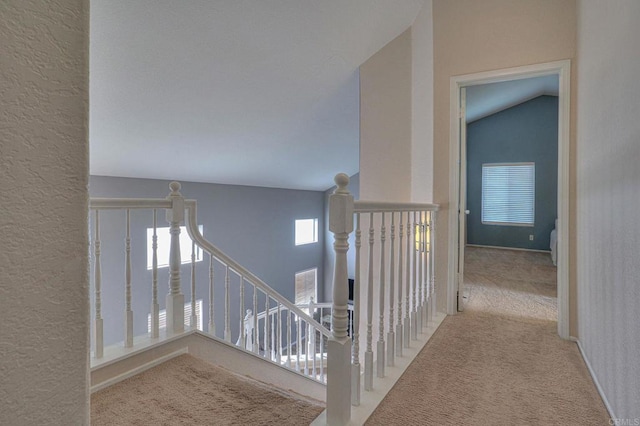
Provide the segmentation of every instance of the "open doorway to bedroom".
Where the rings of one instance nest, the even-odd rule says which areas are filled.
[[[506,83],[541,77],[553,77],[557,82],[557,129],[556,201],[557,269],[557,316],[558,334],[564,338],[569,338],[569,231],[569,90],[570,60],[554,62],[452,77],[450,95],[451,114],[450,189],[450,222],[454,226],[449,235],[449,271],[447,309],[450,314],[464,308],[465,249],[468,243],[467,214],[472,214],[467,205],[467,169],[466,165],[467,135],[467,91],[473,87],[497,83]],[[512,166],[526,166],[520,163],[537,163],[530,160],[507,160],[501,159],[496,162],[481,162],[473,182],[480,184],[480,205],[476,208],[480,222],[516,222],[499,225],[506,227],[522,227],[519,232],[511,233],[516,240],[525,239],[520,248],[539,250],[550,250],[541,246],[537,248],[536,244],[544,244],[552,238],[548,223],[536,230],[535,200],[531,214],[534,224],[526,222],[530,219],[518,217],[512,219],[501,217],[482,217],[482,169],[497,165],[497,169],[484,173],[487,180],[515,171],[508,169]],[[550,262],[551,253],[537,253],[544,256]],[[548,167],[537,173],[549,174]],[[505,268],[511,271],[518,269],[512,266]],[[533,186],[537,183],[534,170]],[[499,258],[494,253],[491,259]],[[502,146],[502,152],[508,150]]]
[[[556,234],[558,173],[558,94],[559,82],[557,74],[538,77],[475,85],[466,88],[465,119],[463,123],[466,127],[465,168],[465,205],[464,249],[463,308],[498,314],[557,322],[557,273],[555,263],[555,250],[551,249]]]

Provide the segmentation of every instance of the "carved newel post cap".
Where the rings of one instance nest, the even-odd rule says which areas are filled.
[[[178,194],[181,188],[181,184],[179,182],[175,181],[174,181],[169,184],[172,194]]]
[[[336,193],[348,193],[347,187],[349,183],[350,180],[348,175],[344,173],[340,173],[335,176],[334,181],[335,182],[337,186]]]

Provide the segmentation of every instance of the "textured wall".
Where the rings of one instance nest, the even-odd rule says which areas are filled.
[[[434,45],[434,201],[445,208],[438,214],[439,224],[437,236],[438,249],[436,278],[440,289],[444,290],[448,279],[447,266],[449,215],[449,178],[450,76],[574,58],[575,52],[575,0],[530,0],[526,1],[498,0],[433,0]],[[575,335],[575,277],[572,272],[575,267],[574,256],[570,260],[570,313],[571,335]],[[570,224],[570,251],[575,254],[573,220]],[[569,216],[574,217],[576,207],[571,203]],[[575,105],[575,92],[572,87],[572,112]],[[439,303],[446,303],[443,292],[438,299]],[[570,129],[572,141],[575,136],[573,124]],[[576,85],[573,76],[571,86]],[[576,154],[572,144],[572,156]],[[571,189],[575,183],[571,177]]]
[[[578,39],[578,157],[577,161],[578,193],[578,295],[579,335],[581,344],[610,405],[613,415],[618,418],[640,420],[640,293],[638,251],[640,247],[640,230],[637,219],[640,206],[640,102],[640,57],[638,53],[640,2],[633,0],[620,0],[615,2],[583,1],[579,2]],[[618,424],[638,424],[633,422]]]
[[[409,29],[388,44],[366,61],[360,68],[360,196],[364,200],[411,201],[411,101],[412,81],[411,30]]]
[[[471,244],[543,250],[550,250],[550,233],[554,228],[557,215],[558,117],[558,97],[542,96],[468,124],[467,129],[467,209],[471,212],[467,217],[467,243]],[[535,162],[535,213],[534,226],[516,226],[486,225],[481,222],[482,202],[482,163],[516,163],[518,162]],[[534,235],[534,240],[530,242],[529,235]]]
[[[88,165],[87,119],[88,55],[88,0],[37,1],[3,0],[0,4],[0,196],[2,206],[0,216],[0,319],[0,425],[73,425],[88,424],[87,346],[88,340],[87,265],[87,187]]]

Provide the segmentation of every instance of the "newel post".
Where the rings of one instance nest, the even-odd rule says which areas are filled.
[[[351,398],[351,340],[348,336],[348,278],[347,265],[348,237],[354,227],[353,218],[354,210],[353,197],[347,189],[349,178],[346,174],[340,173],[334,178],[337,188],[329,198],[329,229],[334,235],[335,266],[333,284],[332,319],[332,335],[328,342],[327,387],[327,425],[345,425],[350,420]]]
[[[166,297],[166,329],[168,335],[182,333],[184,330],[184,295],[181,290],[181,283],[180,272],[181,264],[180,241],[180,225],[184,219],[184,199],[179,191],[181,187],[180,183],[174,181],[170,183],[171,194],[166,198],[172,202],[172,208],[166,210],[166,219],[170,226],[170,244],[169,265],[170,269],[169,282],[169,292]]]

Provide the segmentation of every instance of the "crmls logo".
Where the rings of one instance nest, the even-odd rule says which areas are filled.
[[[640,418],[631,418],[627,419],[619,418],[609,419],[609,423],[610,425],[621,426],[640,426]]]

